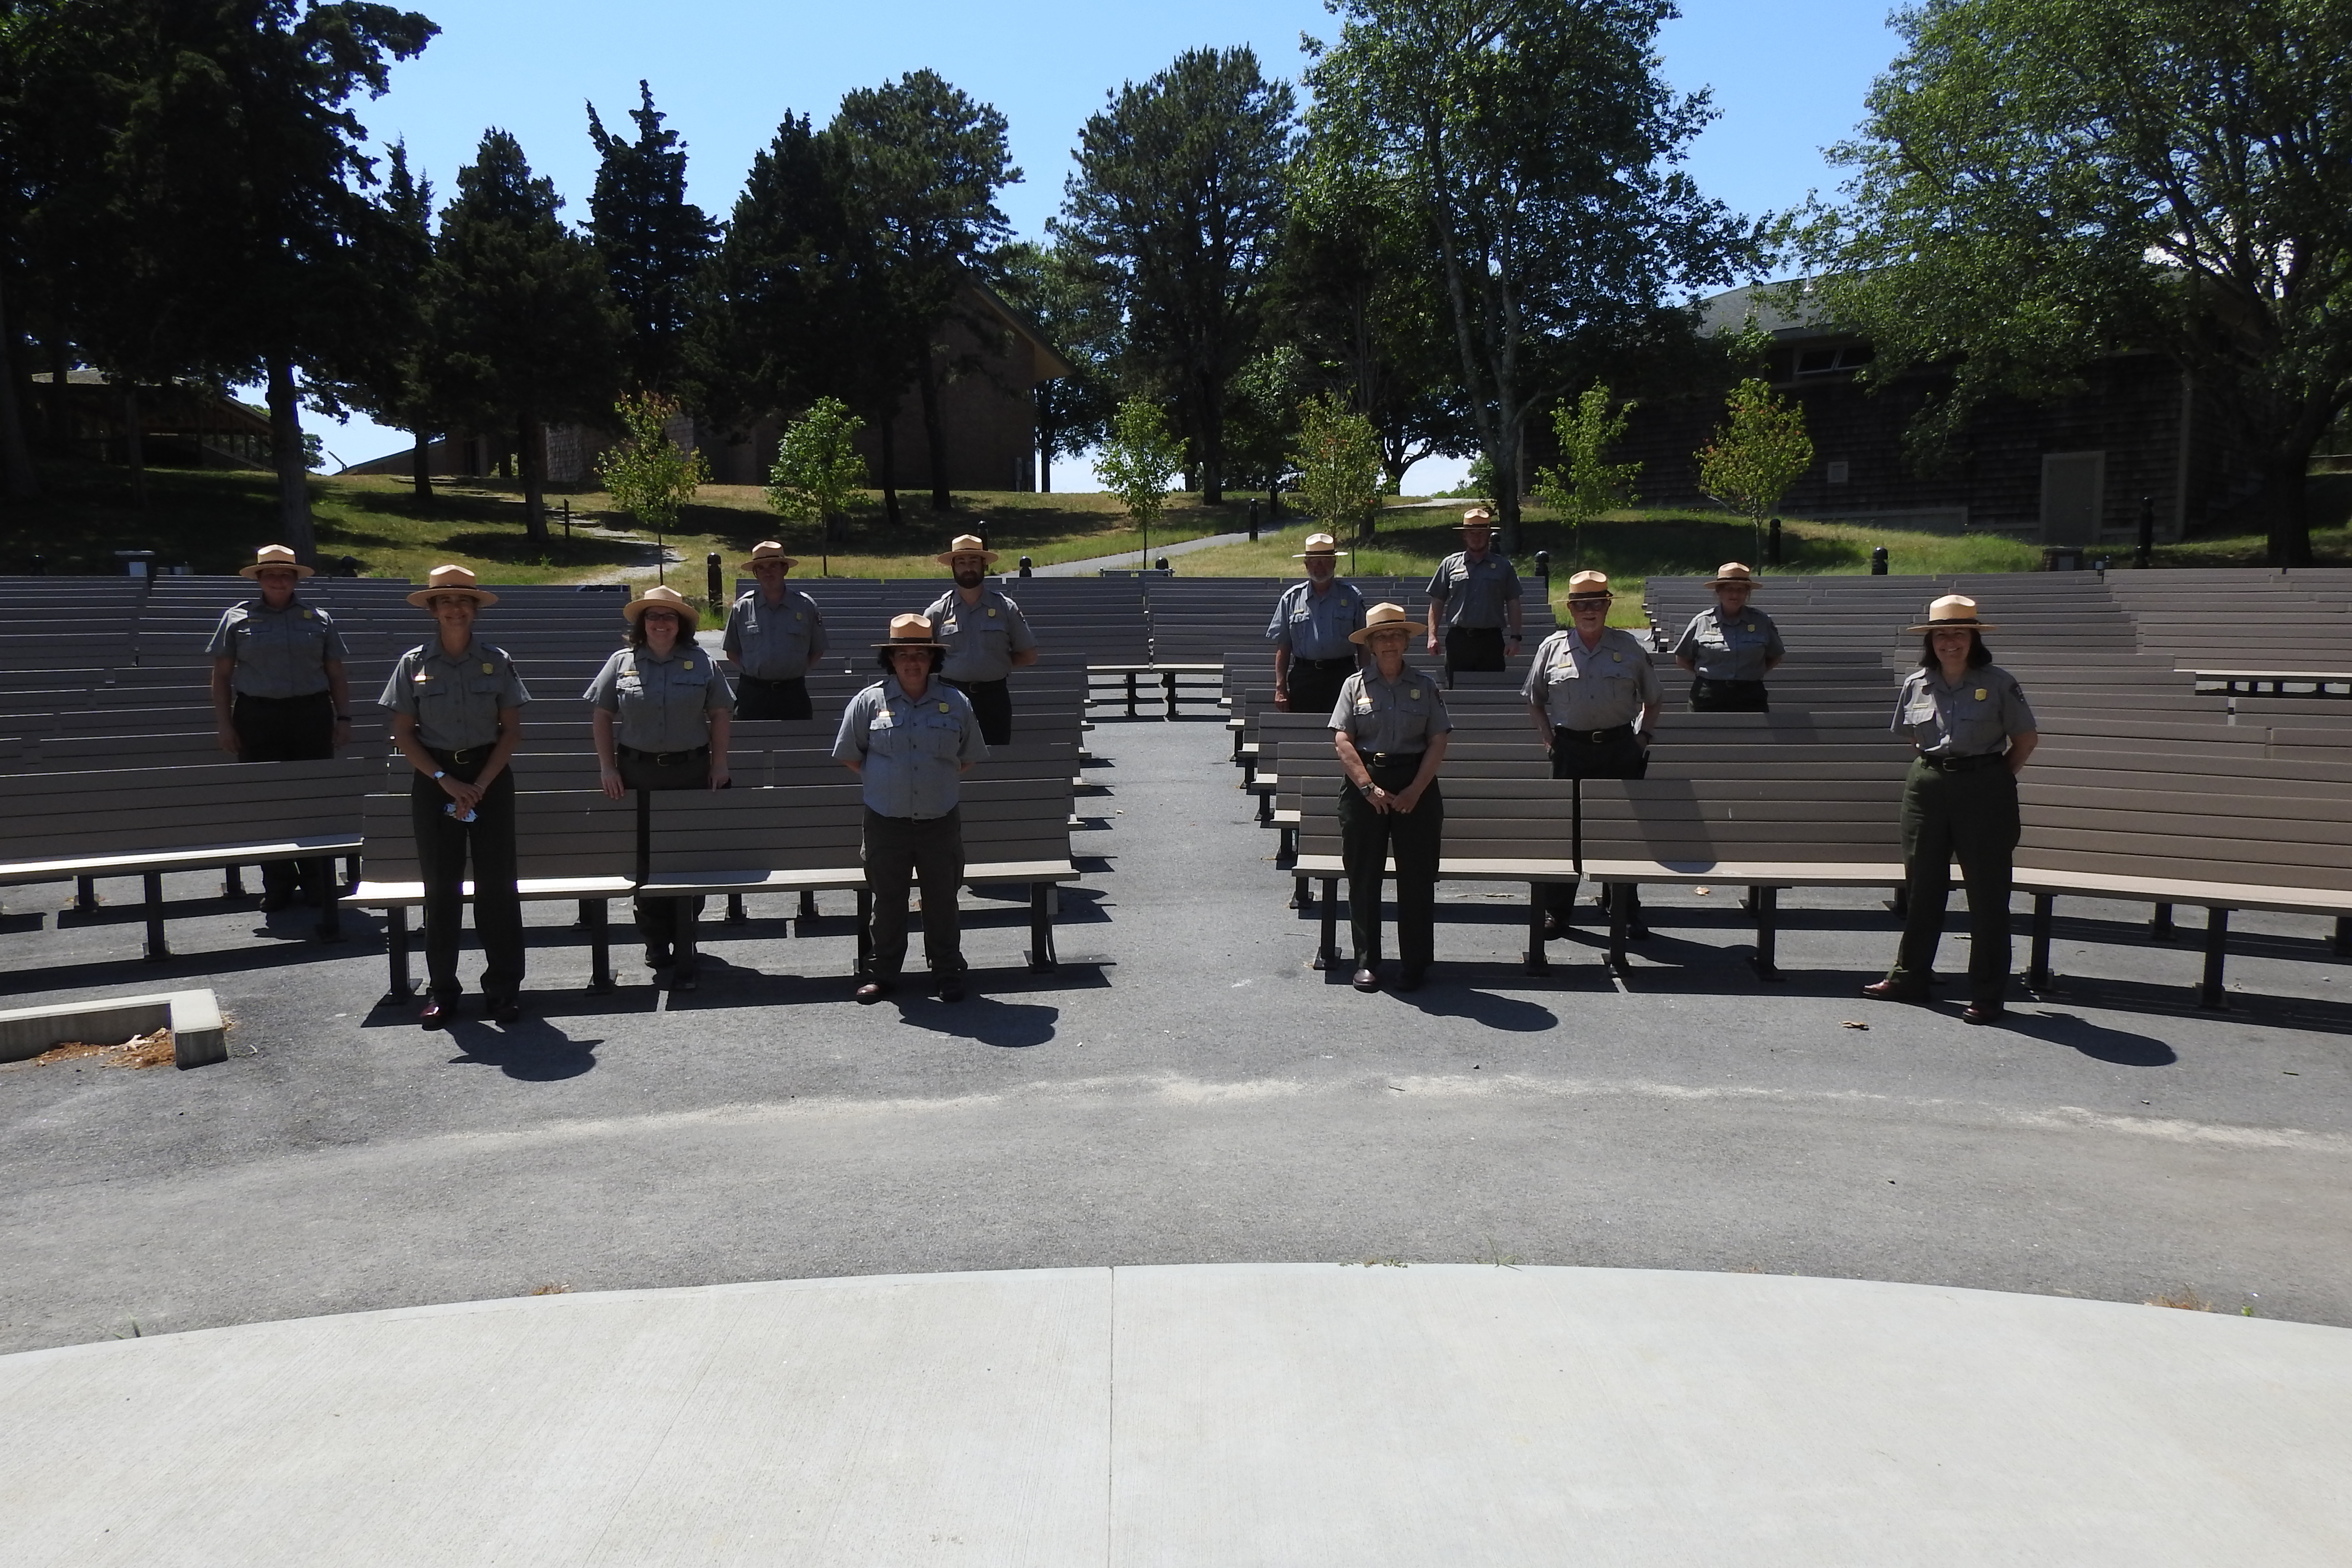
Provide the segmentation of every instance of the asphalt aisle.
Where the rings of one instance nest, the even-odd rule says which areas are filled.
[[[212,984],[237,1023],[230,1063],[193,1072],[0,1068],[0,1350],[331,1312],[519,1295],[856,1274],[1196,1262],[1493,1261],[1797,1273],[2136,1300],[2188,1293],[2223,1310],[2352,1325],[2352,1012],[2317,921],[2251,921],[2230,1014],[2189,1009],[2197,945],[2120,942],[2132,910],[2087,907],[2060,928],[2066,990],[1995,1030],[1853,995],[1886,962],[1895,931],[1870,899],[1797,896],[1782,946],[1790,984],[1755,985],[1731,889],[1655,900],[1657,934],[1622,986],[1600,970],[1597,930],[1557,946],[1550,978],[1519,974],[1517,898],[1447,896],[1435,983],[1415,997],[1362,997],[1309,970],[1314,925],[1294,913],[1214,723],[1142,721],[1097,728],[1083,885],[1066,896],[1058,975],[1024,974],[1019,905],[966,900],[981,995],[954,1009],[919,997],[868,1009],[849,1004],[847,899],[802,933],[780,917],[711,931],[712,978],[666,1012],[625,945],[619,997],[589,998],[566,908],[533,910],[533,1020],[428,1036],[386,1007],[376,926],[323,961],[245,910],[173,923],[180,959],[142,966],[132,922],[21,929],[59,889],[26,889],[0,922],[1,983],[21,1005],[65,993]]]

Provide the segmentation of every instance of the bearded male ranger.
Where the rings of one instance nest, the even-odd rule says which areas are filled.
[[[761,542],[742,565],[753,572],[758,585],[740,596],[730,610],[722,646],[740,671],[735,716],[739,720],[808,720],[814,716],[806,679],[810,667],[828,651],[828,640],[823,616],[810,596],[787,583],[787,573],[798,563],[777,541]]]
[[[1330,533],[1314,533],[1306,540],[1304,552],[1295,558],[1305,563],[1307,580],[1287,589],[1278,599],[1265,635],[1275,645],[1275,703],[1278,712],[1329,712],[1345,681],[1361,664],[1352,634],[1365,626],[1367,611],[1360,590],[1336,576],[1338,543]]]
[[[1447,680],[1458,671],[1504,671],[1507,655],[1519,651],[1523,632],[1522,588],[1511,562],[1489,549],[1493,523],[1492,513],[1481,506],[1466,511],[1459,526],[1465,548],[1443,560],[1425,590],[1431,604],[1426,648],[1432,657],[1443,653]]]
[[[957,586],[929,605],[924,615],[946,655],[940,677],[968,698],[987,745],[1010,744],[1013,715],[1008,680],[1011,668],[1031,667],[1039,661],[1037,641],[1018,605],[999,590],[986,586],[986,570],[999,559],[976,535],[962,535],[935,560],[950,568]]]

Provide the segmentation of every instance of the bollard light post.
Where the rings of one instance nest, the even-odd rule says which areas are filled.
[[[1871,557],[1871,575],[1887,575],[1889,568],[1889,559],[1887,548],[1882,545],[1874,548]]]
[[[1254,543],[1259,542],[1260,520],[1260,501],[1254,496],[1248,502],[1248,518],[1247,526],[1249,542]]]
[[[2151,566],[2154,543],[2155,516],[2153,497],[2143,495],[2141,501],[2134,563],[2137,568],[2146,569]]]
[[[723,589],[721,554],[712,551],[707,556],[707,580],[708,598],[711,615],[717,615],[723,602],[721,596]]]
[[[1548,591],[1550,578],[1550,563],[1548,550],[1538,550],[1534,558],[1538,575]]]
[[[1782,521],[1779,517],[1769,519],[1767,541],[1767,564],[1777,569],[1782,563]]]
[[[1026,555],[1019,557],[1018,569],[1019,576],[1025,579],[1031,577],[1033,574],[1032,558]]]

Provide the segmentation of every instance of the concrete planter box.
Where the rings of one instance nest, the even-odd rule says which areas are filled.
[[[224,1026],[215,994],[209,988],[140,996],[110,998],[0,1012],[0,1063],[30,1059],[58,1045],[76,1041],[114,1043],[168,1026],[173,1032],[175,1066],[182,1069],[226,1060]]]

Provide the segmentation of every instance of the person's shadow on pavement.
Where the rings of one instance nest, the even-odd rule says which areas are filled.
[[[543,1019],[527,1017],[512,1025],[496,1026],[473,1019],[460,1020],[448,1031],[464,1054],[452,1058],[451,1065],[486,1065],[497,1067],[511,1079],[530,1082],[554,1082],[584,1075],[597,1065],[593,1049],[604,1042],[601,1039],[574,1040]]]
[[[2110,1028],[2074,1015],[2043,1011],[2038,1015],[2011,1010],[2003,1020],[2011,1031],[2070,1047],[2091,1058],[2120,1066],[2147,1068],[2172,1066],[2179,1059],[2172,1047],[2163,1040],[2149,1036]]]
[[[898,1000],[903,1024],[1004,1048],[1026,1048],[1048,1043],[1055,1037],[1059,1008],[1028,1004],[1009,1004],[979,994],[969,994],[961,1003],[947,1004],[919,994],[902,994]]]

